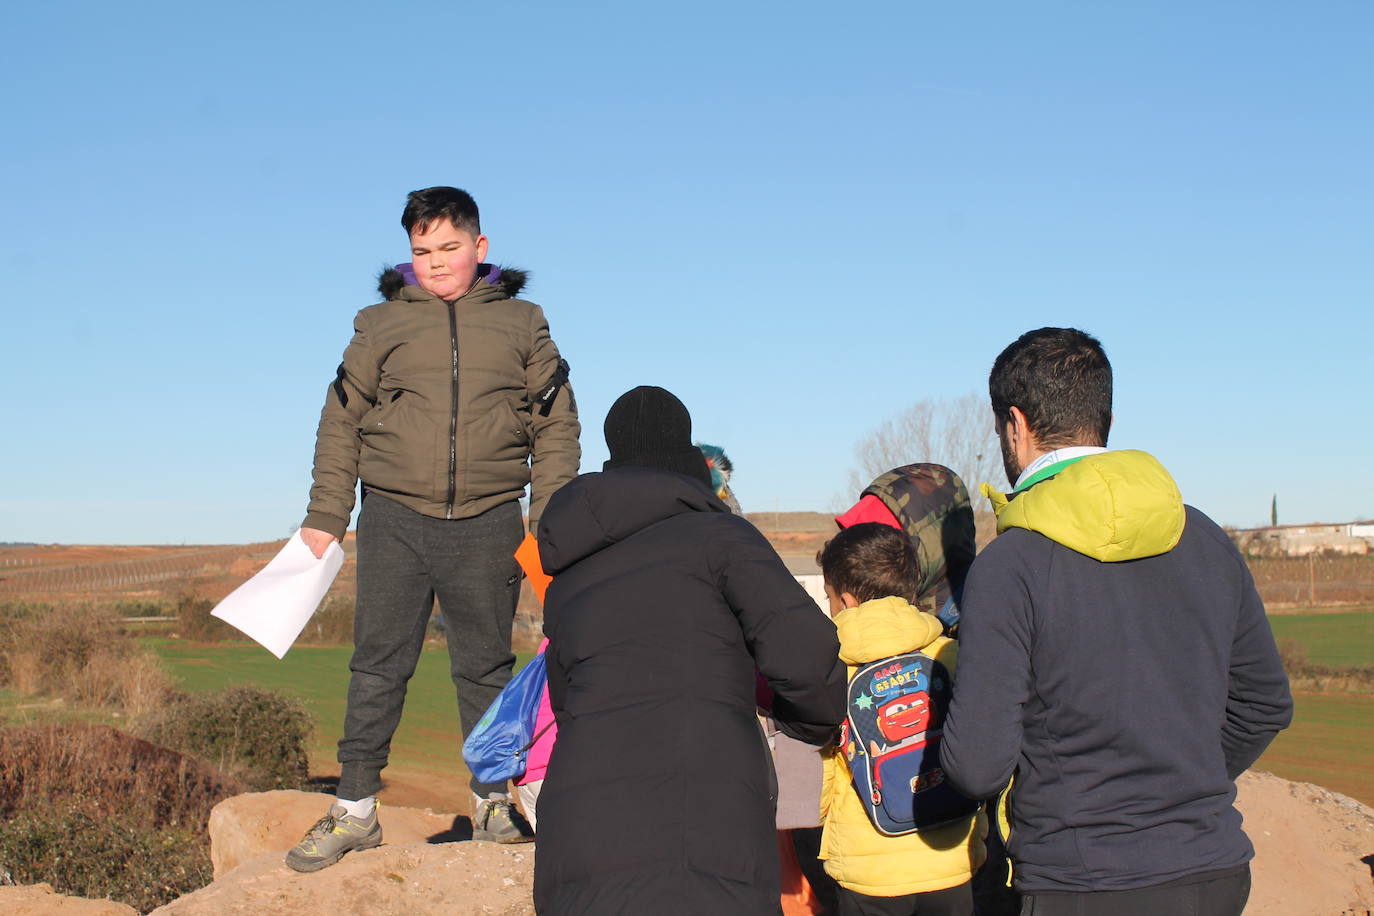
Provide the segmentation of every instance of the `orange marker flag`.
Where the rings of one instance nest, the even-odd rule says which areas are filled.
[[[527,533],[514,555],[525,574],[536,597],[542,606],[544,602],[545,593],[552,578],[543,571],[539,555],[537,541],[533,533]]]

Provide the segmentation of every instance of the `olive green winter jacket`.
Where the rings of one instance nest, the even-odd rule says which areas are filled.
[[[302,524],[343,538],[354,505],[357,482],[428,517],[469,518],[522,496],[531,481],[530,524],[534,527],[551,493],[578,473],[580,428],[567,373],[539,305],[511,297],[524,285],[524,272],[482,265],[471,289],[450,304],[417,286],[382,280],[390,299],[359,311],[354,322],[355,332],[327,394],[319,423],[308,514]]]

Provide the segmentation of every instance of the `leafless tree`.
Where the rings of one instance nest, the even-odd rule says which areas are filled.
[[[961,397],[939,400],[923,399],[882,423],[857,443],[855,454],[857,466],[851,473],[847,507],[876,476],[899,466],[921,462],[934,462],[948,466],[961,476],[969,490],[979,524],[980,544],[991,524],[990,505],[979,495],[979,485],[986,481],[1000,488],[1007,486],[991,410],[985,397],[970,393]]]

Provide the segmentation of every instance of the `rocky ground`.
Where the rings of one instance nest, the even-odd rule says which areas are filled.
[[[308,912],[408,916],[483,914],[510,916],[530,913],[534,846],[501,846],[467,841],[472,831],[466,817],[408,808],[384,808],[385,843],[378,849],[352,854],[333,867],[306,876],[283,866],[282,855],[322,812],[322,796],[296,792],[269,792],[234,797],[215,807],[210,823],[216,879],[212,884],[153,912],[161,916],[218,916],[225,913],[270,916]],[[1254,771],[1240,778],[1239,806],[1257,850],[1248,916],[1361,916],[1374,909],[1374,809],[1326,789]],[[128,916],[135,911],[121,904],[64,897],[42,886],[0,889],[0,911],[17,916],[54,913],[75,916]]]

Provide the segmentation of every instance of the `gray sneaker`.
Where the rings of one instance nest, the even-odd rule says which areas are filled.
[[[285,857],[285,864],[299,872],[314,872],[333,864],[349,851],[376,848],[382,841],[382,832],[378,818],[379,804],[368,818],[350,817],[342,806],[333,805],[326,816],[320,819]]]
[[[473,840],[507,844],[526,843],[534,840],[534,831],[524,817],[516,808],[508,795],[491,793],[486,800],[476,799],[472,815]]]

